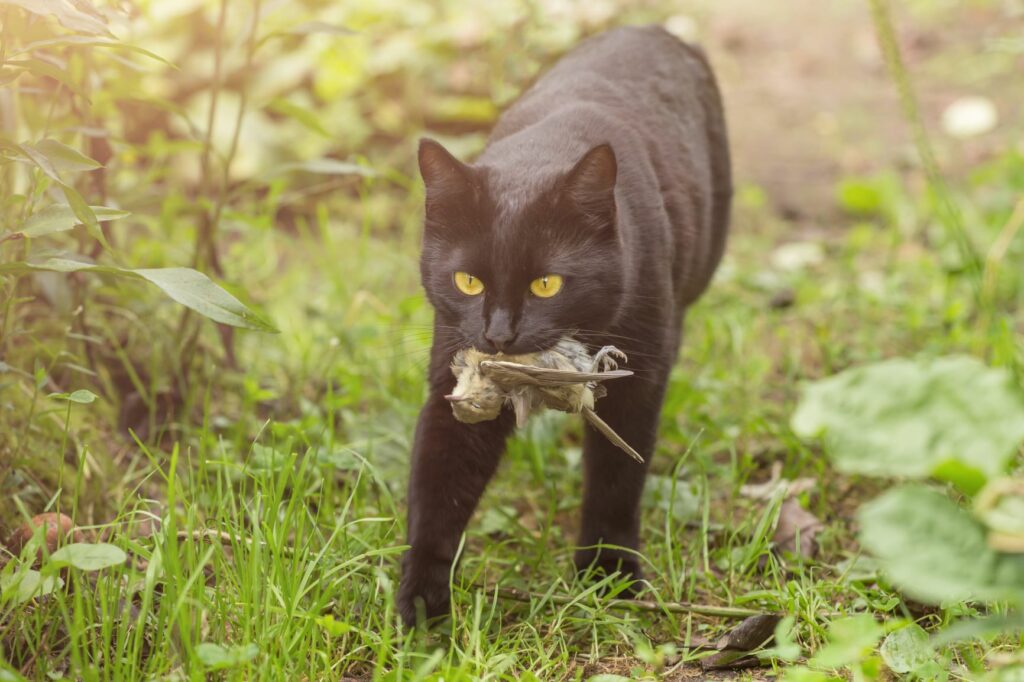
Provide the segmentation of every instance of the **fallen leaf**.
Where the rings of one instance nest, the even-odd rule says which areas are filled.
[[[724,651],[700,660],[702,669],[706,671],[717,670],[736,670],[757,667],[761,665],[761,661],[756,656],[748,655],[742,652],[732,651]]]
[[[800,556],[810,558],[816,554],[818,549],[815,537],[824,525],[816,516],[802,508],[796,499],[791,498],[786,500],[781,506],[777,526],[772,538],[776,551],[780,553],[788,552]],[[799,539],[799,547],[796,545]]]
[[[771,643],[774,638],[775,629],[782,617],[777,614],[763,614],[747,618],[716,642],[715,648],[719,649],[719,653],[700,660],[703,670],[740,669],[761,666],[761,660],[752,653]]]
[[[720,650],[738,650],[747,652],[755,650],[765,645],[773,638],[775,629],[782,617],[777,614],[762,614],[747,618],[716,642],[716,648]]]

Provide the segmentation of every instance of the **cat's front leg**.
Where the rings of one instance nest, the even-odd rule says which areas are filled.
[[[640,504],[647,470],[654,448],[664,387],[647,373],[623,381],[631,382],[609,387],[607,397],[598,402],[595,412],[644,457],[644,464],[633,460],[591,426],[586,425],[584,440],[584,493],[579,547],[574,558],[578,572],[594,570],[599,574],[608,575],[616,571],[638,580],[642,578],[639,558]],[[625,549],[616,549],[601,545],[614,545]]]
[[[488,482],[495,471],[514,423],[513,415],[505,410],[496,420],[464,425],[454,418],[450,404],[443,398],[445,390],[433,390],[419,417],[412,454],[412,469],[409,487],[408,534],[409,549],[403,557],[401,582],[398,597],[398,607],[405,623],[415,625],[419,613],[429,619],[448,612],[450,597],[449,577],[462,534]]]

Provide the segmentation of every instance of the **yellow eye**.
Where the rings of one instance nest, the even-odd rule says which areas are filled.
[[[530,289],[533,294],[541,298],[550,298],[557,294],[561,289],[563,284],[563,280],[561,276],[554,274],[548,274],[536,279],[531,282]]]
[[[454,281],[457,288],[463,293],[467,295],[474,296],[478,295],[484,291],[484,284],[475,276],[465,272],[459,271],[454,273]]]

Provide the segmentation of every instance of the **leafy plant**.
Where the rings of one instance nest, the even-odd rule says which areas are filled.
[[[875,476],[912,478],[922,481],[900,485],[861,507],[858,515],[861,545],[878,559],[887,577],[906,594],[927,604],[939,605],[964,600],[1024,606],[1024,480],[1009,477],[1024,437],[1024,399],[1011,374],[967,357],[946,357],[934,359],[895,359],[857,367],[806,386],[791,423],[795,432],[805,439],[821,438],[827,454],[841,471]],[[903,668],[924,665],[920,633],[913,629],[888,645],[888,663]],[[962,507],[941,488],[922,482],[928,479],[953,482],[967,496],[976,495],[972,506]],[[897,653],[916,646],[915,653]]]
[[[105,169],[103,163],[53,137],[47,137],[54,111],[58,104],[76,108],[89,105],[87,91],[90,74],[84,74],[74,83],[71,75],[52,68],[52,64],[64,62],[62,51],[71,52],[70,56],[88,59],[99,47],[133,49],[132,45],[116,40],[105,26],[105,16],[85,1],[76,5],[60,2],[38,4],[5,0],[2,5],[7,26],[26,29],[26,35],[41,34],[34,42],[12,40],[12,30],[5,31],[3,48],[7,55],[33,55],[24,59],[3,59],[0,67],[16,68],[10,77],[14,106],[27,112],[40,104],[39,84],[49,85],[42,98],[50,109],[42,138],[34,142],[21,142],[10,136],[36,133],[29,116],[15,116],[23,125],[0,137],[0,165],[21,167],[20,174],[10,168],[3,176],[4,215],[8,231],[0,236],[0,245],[26,241],[21,260],[8,255],[0,263],[0,276],[14,279],[7,289],[16,290],[19,276],[35,271],[72,272],[85,271],[144,279],[153,283],[178,302],[221,323],[272,332],[275,328],[203,275],[190,268],[162,268],[134,270],[113,265],[100,266],[79,255],[46,256],[47,251],[33,251],[28,242],[84,226],[96,243],[116,261],[121,258],[110,246],[103,225],[132,216],[130,212],[111,207],[86,203],[81,189],[91,178],[79,177]],[[52,14],[66,27],[76,32],[71,35],[51,30],[31,16]],[[94,35],[108,36],[99,42],[85,37]],[[11,6],[19,7],[27,14],[19,15]],[[64,204],[55,199],[56,192],[64,198]],[[32,84],[22,84],[27,73]],[[79,133],[67,137],[84,139]],[[89,247],[82,239],[79,246]]]
[[[984,482],[1005,472],[1024,437],[1024,399],[1011,374],[1004,369],[989,369],[977,359],[961,356],[914,360],[898,358],[857,367],[807,386],[791,421],[794,432],[805,438],[821,437],[828,453],[840,470],[852,474],[949,480],[968,493],[976,493]]]

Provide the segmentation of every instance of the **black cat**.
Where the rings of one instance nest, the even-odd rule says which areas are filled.
[[[609,383],[607,396],[597,403],[597,413],[650,462],[668,375],[677,355],[685,311],[706,287],[722,255],[728,227],[731,193],[730,162],[722,107],[716,81],[702,53],[657,27],[628,27],[590,38],[562,59],[502,115],[484,152],[472,166],[459,162],[435,141],[422,140],[418,160],[427,191],[421,266],[423,287],[436,313],[427,398],[416,429],[409,491],[408,550],[404,556],[398,604],[406,623],[415,623],[418,610],[429,618],[448,611],[449,576],[462,533],[500,459],[514,422],[510,409],[493,421],[470,425],[456,421],[445,397],[455,385],[449,365],[456,350],[471,346],[485,352],[526,353],[550,347],[567,334],[596,347],[612,344],[627,352],[634,377]],[[575,566],[641,577],[636,555],[597,545],[639,546],[640,501],[646,470],[590,427],[585,427],[583,520]]]

